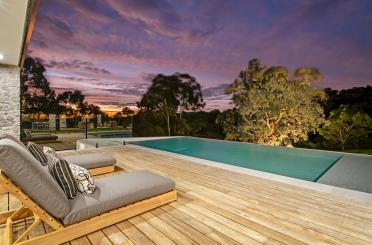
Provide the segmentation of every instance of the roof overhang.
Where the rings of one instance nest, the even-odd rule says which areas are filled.
[[[0,64],[18,66],[22,66],[23,60],[29,44],[36,19],[38,7],[40,3],[40,0],[0,0]]]

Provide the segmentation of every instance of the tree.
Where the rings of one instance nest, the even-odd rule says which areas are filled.
[[[357,144],[363,139],[368,137],[368,130],[372,128],[372,118],[366,114],[358,112],[354,112],[347,106],[341,106],[340,108],[331,112],[329,118],[319,130],[320,135],[325,139],[335,144],[340,146],[343,151],[345,148],[348,144]]]
[[[187,74],[175,73],[175,74],[168,76],[159,73],[152,81],[151,85],[138,104],[139,107],[145,110],[156,111],[162,115],[166,123],[167,130],[169,137],[171,134],[171,122],[170,124],[171,117],[177,118],[177,113],[179,113],[181,119],[183,111],[188,110],[194,111],[204,107],[203,99],[200,85],[196,82],[195,78]]]
[[[131,119],[131,126],[133,129],[133,117],[135,114],[135,112],[128,107],[124,107],[122,110],[122,114],[127,117],[128,115]]]
[[[322,90],[314,88],[307,82],[310,80],[289,80],[288,70],[284,67],[280,66],[276,66],[268,68],[264,68],[257,59],[250,61],[246,70],[241,72],[239,76],[226,91],[229,94],[233,94],[232,98],[238,113],[241,119],[237,128],[234,132],[238,132],[239,140],[264,144],[281,145],[289,145],[307,139],[309,132],[315,132],[323,120],[322,116],[323,112],[320,102],[325,99],[325,95]],[[232,127],[236,127],[234,118],[229,117],[226,120],[225,128]],[[233,138],[237,138],[235,134]]]
[[[93,104],[90,104],[86,102],[81,102],[83,103],[78,104],[78,109],[80,114],[85,115],[95,115],[100,114],[102,113],[100,107]]]
[[[100,112],[100,108],[94,105],[90,105],[84,101],[85,97],[80,91],[65,91],[58,95],[54,90],[50,88],[50,85],[44,74],[47,71],[40,61],[36,60],[31,57],[27,57],[25,60],[23,69],[21,71],[21,85],[22,107],[22,112],[26,114],[54,114],[59,115],[65,113],[69,115],[76,114],[78,110],[82,114],[96,114]]]
[[[39,61],[35,60],[28,56],[25,60],[23,69],[21,71],[21,91],[22,111],[23,113],[38,114],[42,113],[49,114],[50,109],[53,108],[55,109],[56,100],[56,96],[55,92],[51,89],[47,80],[44,75],[45,68]]]
[[[367,85],[366,87],[356,87],[348,89],[339,90],[333,90],[329,88],[325,89],[328,98],[324,105],[325,113],[326,117],[328,117],[331,111],[336,110],[342,105],[347,105],[354,110],[371,115],[372,115],[372,86]]]
[[[313,82],[318,80],[322,78],[322,76],[320,72],[317,68],[311,67],[299,67],[301,68],[297,68],[294,72],[294,77],[299,81],[305,85],[311,85],[312,83]]]
[[[229,140],[238,141],[240,137],[239,128],[241,121],[241,117],[236,108],[233,109],[230,109],[223,112],[217,117],[216,122],[216,123],[222,127],[225,137],[226,140]]]

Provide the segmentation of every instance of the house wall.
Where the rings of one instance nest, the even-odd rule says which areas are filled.
[[[10,66],[0,65],[0,134],[7,133],[19,138],[20,134],[20,68],[16,66]]]

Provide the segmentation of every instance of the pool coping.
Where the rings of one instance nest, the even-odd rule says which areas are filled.
[[[217,162],[208,160],[166,151],[142,146],[133,144],[126,144],[126,147],[137,148],[151,152],[169,155],[185,160],[187,160],[206,165],[216,167],[235,172],[274,181],[309,189],[338,196],[351,200],[356,200],[368,204],[372,204],[372,194],[329,185],[289,177],[265,172],[241,167]],[[180,137],[188,137],[190,136],[171,136],[169,137],[152,137],[120,138],[112,138],[107,140],[108,142],[117,143],[110,146],[98,147],[103,148],[117,146],[122,146],[118,144],[118,140],[127,142],[143,140],[150,140],[171,138]],[[317,150],[318,151],[329,152],[336,153],[331,151]],[[92,147],[90,148],[80,148],[83,149],[91,149],[96,147]],[[299,148],[305,150],[311,150],[313,149]],[[344,153],[346,154],[359,155],[352,153]],[[345,154],[342,152],[335,152],[339,154]],[[246,143],[250,145],[254,143]],[[194,138],[198,137],[190,137]]]

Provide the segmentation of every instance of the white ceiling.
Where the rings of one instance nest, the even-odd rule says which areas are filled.
[[[0,0],[0,57],[3,56],[3,59],[0,59],[0,64],[13,65],[18,66],[20,61],[20,56],[22,52],[22,46],[24,31],[26,17],[27,11],[28,0]]]

